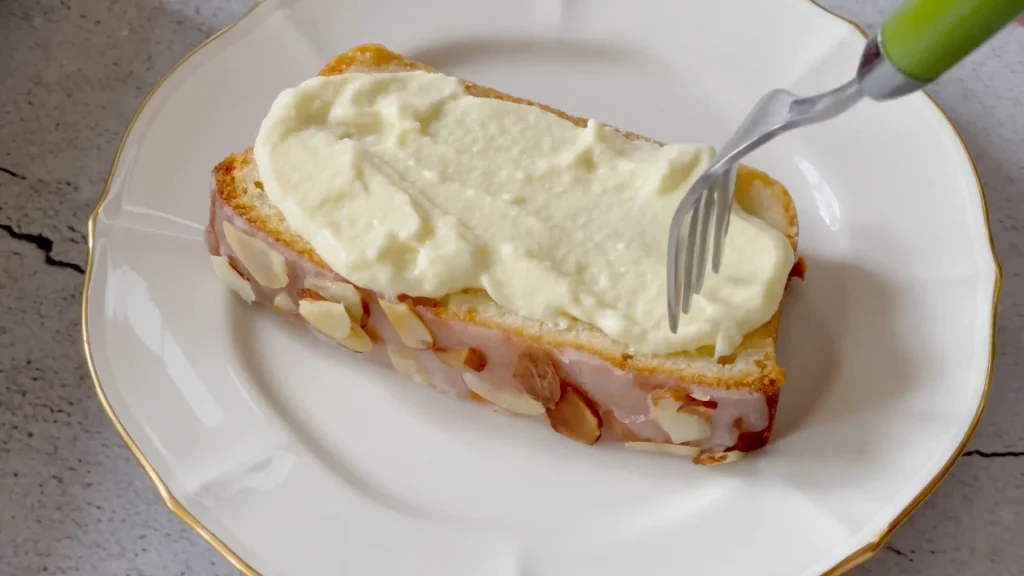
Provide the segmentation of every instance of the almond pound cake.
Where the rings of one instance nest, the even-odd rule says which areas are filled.
[[[668,220],[676,202],[714,154],[710,147],[669,146],[449,76],[376,45],[363,45],[337,57],[313,79],[282,93],[271,108],[253,148],[228,156],[214,169],[207,243],[215,273],[245,301],[267,305],[363,358],[393,369],[416,382],[506,412],[546,422],[556,432],[581,443],[619,442],[631,449],[678,454],[701,465],[728,462],[767,444],[786,372],[775,362],[780,300],[789,278],[800,273],[803,263],[795,260],[798,233],[796,209],[785,187],[760,171],[741,166],[722,271],[709,277],[677,334],[668,332],[663,267]]]

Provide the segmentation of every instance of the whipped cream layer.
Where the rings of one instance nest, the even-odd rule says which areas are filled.
[[[707,275],[704,289],[674,335],[667,329],[665,265],[668,227],[680,198],[715,155],[706,145],[659,145],[629,138],[592,120],[583,128],[539,108],[469,95],[458,79],[419,71],[394,73],[352,73],[311,79],[278,95],[261,126],[253,153],[267,194],[299,235],[306,239],[333,270],[359,286],[384,294],[438,298],[467,289],[484,289],[498,304],[524,316],[560,325],[571,318],[590,324],[639,353],[666,354],[713,344],[719,356],[732,352],[746,334],[770,319],[779,305],[795,254],[783,234],[734,206],[720,273]]]

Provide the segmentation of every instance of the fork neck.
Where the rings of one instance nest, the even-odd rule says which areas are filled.
[[[824,93],[809,97],[802,98],[794,101],[790,108],[790,112],[792,116],[791,122],[796,125],[821,122],[839,115],[851,108],[861,100],[864,95],[857,79],[853,79],[834,89]]]
[[[882,48],[879,36],[875,35],[869,38],[861,57],[856,76],[856,81],[864,95],[874,100],[890,100],[919,90],[926,85],[906,75],[897,68],[886,56]]]

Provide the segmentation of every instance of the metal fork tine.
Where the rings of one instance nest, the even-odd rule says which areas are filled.
[[[677,330],[680,313],[688,314],[694,293],[700,291],[706,275],[707,251],[711,250],[712,273],[718,273],[721,268],[729,226],[738,162],[747,155],[787,131],[833,118],[855,105],[864,95],[859,79],[855,78],[838,88],[815,96],[801,98],[785,90],[774,90],[762,97],[705,170],[685,193],[677,206],[670,225],[668,253],[668,287],[669,327],[674,334]],[[714,215],[713,231],[704,217],[705,213]],[[684,225],[687,237],[685,245],[681,242]],[[701,243],[698,251],[698,237]]]
[[[722,257],[724,250],[724,242],[725,236],[724,232],[725,220],[728,216],[728,209],[726,198],[727,193],[721,183],[716,183],[714,194],[716,199],[716,211],[714,221],[714,228],[712,234],[712,272],[717,274],[720,269]]]
[[[699,228],[695,253],[693,293],[700,294],[703,287],[708,260],[708,253],[711,240],[709,236],[711,229],[711,218],[716,209],[717,197],[710,191],[703,193],[703,201],[701,206]]]
[[[739,166],[734,164],[729,171],[727,180],[728,186],[726,189],[728,198],[728,204],[731,212],[732,205],[734,201],[735,191],[736,184]],[[726,218],[724,222],[723,233],[723,238],[728,234],[731,218]]]
[[[670,330],[674,333],[676,332],[681,308],[682,290],[684,274],[683,266],[679,258],[679,249],[686,250],[683,244],[684,236],[678,232],[678,228],[674,228],[675,241],[672,246],[676,253],[673,259],[670,255],[669,274],[669,290],[668,294],[669,302],[669,320]]]
[[[668,249],[668,267],[667,271],[668,289],[667,296],[669,312],[669,328],[672,333],[676,333],[683,304],[684,283],[688,277],[685,268],[685,264],[687,260],[687,247],[692,245],[687,238],[690,232],[689,224],[692,220],[691,216],[695,208],[696,201],[702,196],[698,193],[695,197],[687,193],[680,202],[676,209],[670,227]]]
[[[712,272],[716,274],[720,271],[721,263],[724,252],[724,246],[729,224],[734,192],[737,169],[733,167],[715,183],[714,191],[716,200],[716,208],[714,222],[714,228],[712,236]]]
[[[693,291],[695,249],[697,241],[698,226],[703,205],[706,195],[702,193],[696,202],[693,209],[688,218],[686,244],[684,249],[683,268],[681,310],[683,314],[688,314],[691,306]]]

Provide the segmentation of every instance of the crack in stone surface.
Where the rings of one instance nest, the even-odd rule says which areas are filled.
[[[894,547],[890,545],[886,545],[884,548],[889,551],[909,561],[910,562],[914,562],[914,559],[909,555]]]
[[[83,267],[76,263],[56,259],[51,255],[55,244],[52,240],[40,234],[23,233],[16,230],[11,226],[0,224],[0,229],[13,239],[31,244],[43,252],[45,257],[45,263],[50,266],[72,270],[80,274],[84,275],[85,271]]]
[[[23,180],[27,180],[27,177],[12,170],[6,167],[0,166],[0,173],[6,174],[17,179]]]
[[[970,457],[975,456],[983,458],[997,458],[1020,457],[1024,457],[1024,451],[1012,451],[992,452],[988,452],[980,450],[969,450],[962,455],[965,457]]]

